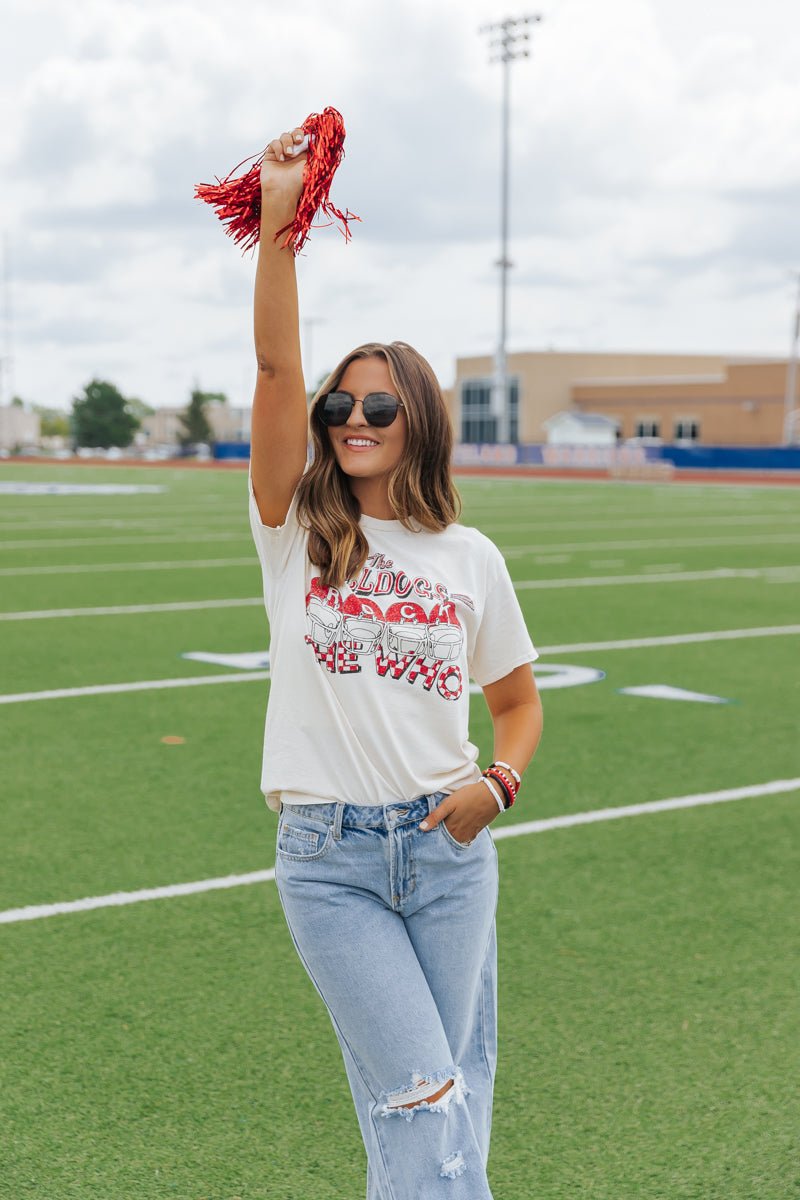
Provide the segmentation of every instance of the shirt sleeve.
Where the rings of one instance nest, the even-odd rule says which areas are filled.
[[[259,559],[265,577],[277,578],[284,572],[292,556],[302,548],[303,536],[308,532],[300,525],[297,515],[297,505],[298,493],[296,488],[283,525],[272,527],[264,524],[261,519],[253,490],[251,471],[248,467],[249,516],[251,529]]]
[[[499,573],[487,593],[483,610],[469,662],[470,676],[482,687],[494,683],[522,664],[535,661],[539,655],[531,640],[519,602],[505,561],[501,559]]]

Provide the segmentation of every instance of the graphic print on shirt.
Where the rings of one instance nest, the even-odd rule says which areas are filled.
[[[306,599],[306,641],[312,648],[321,667],[335,674],[358,674],[371,664],[378,676],[420,686],[445,700],[457,700],[463,691],[463,675],[457,663],[464,645],[464,631],[456,612],[456,599],[475,611],[473,598],[463,594],[450,594],[445,585],[395,569],[393,561],[378,553],[368,557],[358,580],[349,581],[347,595],[313,577]],[[385,609],[374,597],[381,596]]]

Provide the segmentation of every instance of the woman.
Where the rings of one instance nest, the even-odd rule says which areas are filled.
[[[367,1200],[490,1199],[487,1171],[496,1053],[496,947],[497,855],[488,827],[510,804],[542,733],[542,709],[530,663],[539,656],[531,642],[502,555],[484,534],[459,524],[460,502],[450,476],[451,427],[439,386],[428,363],[406,343],[364,345],[346,356],[307,409],[301,362],[294,254],[274,238],[295,216],[306,154],[294,151],[303,134],[296,128],[271,142],[262,166],[262,214],[254,309],[258,372],[253,411],[249,503],[271,632],[271,689],[266,720],[262,785],[269,806],[278,812],[276,884],[294,945],[331,1018],[339,1042],[368,1158]],[[496,762],[482,774],[468,733],[469,675],[481,686],[493,719]],[[306,463],[309,425],[314,457]],[[297,1087],[315,1086],[306,1074]]]

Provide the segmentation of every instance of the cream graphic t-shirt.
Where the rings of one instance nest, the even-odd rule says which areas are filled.
[[[455,522],[442,532],[410,531],[397,520],[360,517],[371,551],[360,574],[339,588],[324,585],[307,555],[308,532],[298,522],[296,492],[283,525],[272,528],[261,523],[248,471],[250,523],[262,570],[265,605],[269,621],[271,683],[266,715],[261,787],[269,807],[278,812],[281,803],[309,803],[339,800],[358,805],[380,805],[442,790],[448,792],[479,779],[478,749],[468,738],[470,678],[484,687],[537,657],[502,555],[492,541],[478,530]]]

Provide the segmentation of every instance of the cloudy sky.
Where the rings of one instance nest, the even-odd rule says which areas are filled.
[[[795,0],[547,0],[537,7],[508,9],[488,0],[294,0],[293,4],[236,0],[6,0],[0,49],[0,230],[10,253],[13,369],[2,381],[27,400],[63,407],[95,375],[152,404],[184,404],[194,383],[249,404],[255,373],[251,313],[255,258],[234,245],[210,208],[193,198],[194,184],[223,175],[277,134],[332,103],[346,118],[347,156],[335,179],[332,199],[362,216],[349,245],[331,228],[314,231],[298,264],[309,372],[316,378],[362,340],[403,338],[428,355],[444,384],[452,382],[456,356],[491,352],[497,335],[501,67],[491,64],[481,24],[528,11],[544,18],[531,28],[531,57],[513,66],[510,349],[788,354],[800,243],[800,8]]]

